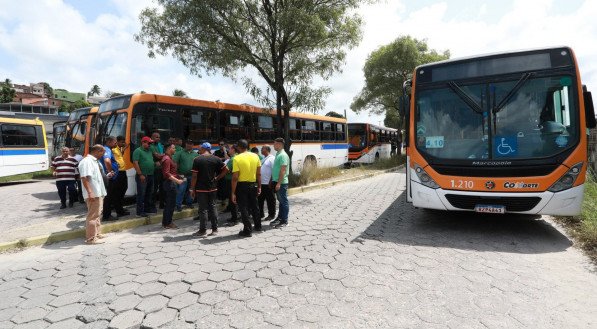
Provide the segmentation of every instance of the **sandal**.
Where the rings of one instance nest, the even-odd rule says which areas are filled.
[[[88,244],[93,245],[106,243],[103,241],[101,241],[97,238],[91,238],[93,239],[86,240],[85,243]]]

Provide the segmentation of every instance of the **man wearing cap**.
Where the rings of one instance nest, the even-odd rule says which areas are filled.
[[[197,196],[199,207],[200,226],[199,230],[192,235],[197,236],[206,236],[206,223],[208,215],[211,223],[211,227],[212,231],[210,235],[217,234],[218,215],[216,207],[217,189],[217,182],[224,177],[228,170],[221,159],[211,154],[211,144],[206,142],[201,144],[199,152],[200,156],[196,157],[193,162],[191,185],[189,192],[192,197]]]
[[[261,164],[259,158],[255,153],[247,152],[248,148],[248,144],[247,140],[242,139],[237,142],[237,147],[239,154],[234,157],[233,164],[233,169],[231,201],[238,205],[243,223],[243,230],[239,232],[239,236],[244,237],[248,237],[252,236],[252,228],[249,219],[249,212],[253,218],[254,226],[254,231],[262,231],[261,222],[257,198],[261,191],[261,175],[260,170]]]
[[[188,192],[192,175],[193,160],[200,155],[192,149],[194,145],[193,140],[186,140],[184,149],[175,153],[172,159],[177,165],[178,169],[178,174],[185,178],[185,181],[177,187],[176,207],[177,211],[181,211],[183,202],[190,208],[193,208],[193,200]]]
[[[135,179],[137,188],[137,195],[136,199],[137,205],[137,216],[143,217],[147,216],[147,213],[156,213],[155,205],[152,202],[152,195],[153,191],[155,166],[152,152],[150,149],[150,145],[154,141],[149,137],[146,136],[141,139],[141,147],[138,147],[133,153],[133,164],[136,171]]]

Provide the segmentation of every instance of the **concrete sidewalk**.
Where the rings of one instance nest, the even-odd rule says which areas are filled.
[[[0,237],[0,252],[25,247],[50,243],[84,237],[86,209],[85,204],[75,203],[73,208],[60,209],[60,203],[54,180],[37,180],[0,185],[0,229],[3,233]],[[161,222],[162,217],[161,213],[146,218],[134,217],[134,206],[127,207],[132,215],[124,217],[118,220],[103,223],[102,229],[104,233],[124,230],[143,225],[155,224]],[[305,192],[334,185],[375,176],[384,173],[398,170],[402,166],[387,170],[379,170],[357,176],[341,177],[318,183],[290,189],[289,195]],[[198,211],[194,209],[185,209],[181,212],[175,212],[175,219],[194,217]],[[229,218],[229,213],[220,214],[220,220],[225,220]]]

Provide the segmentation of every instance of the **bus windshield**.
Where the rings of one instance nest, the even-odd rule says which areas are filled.
[[[443,88],[419,90],[416,96],[415,129],[417,149],[421,152],[442,159],[498,159],[502,160],[515,159],[544,158],[553,156],[576,145],[579,140],[579,120],[573,85],[574,78],[566,75],[533,78],[525,75],[524,79],[501,80],[494,82],[460,85],[454,82]]]
[[[350,139],[349,142],[349,152],[360,151],[364,149],[367,145],[367,141],[366,124],[348,124],[348,134]]]

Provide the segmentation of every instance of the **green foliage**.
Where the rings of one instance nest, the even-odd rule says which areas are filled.
[[[173,92],[173,96],[184,97],[184,98],[188,98],[188,96],[186,92],[180,89],[175,89]]]
[[[429,49],[425,40],[418,40],[408,36],[403,36],[398,38],[390,44],[382,46],[371,53],[368,58],[363,69],[365,77],[365,85],[358,95],[354,98],[350,108],[355,112],[368,111],[375,114],[385,113],[389,116],[387,126],[396,128],[400,127],[400,119],[397,113],[399,98],[402,94],[402,86],[405,81],[410,78],[415,67],[427,63],[447,59],[451,56],[447,50],[442,53]]]
[[[0,103],[8,103],[12,102],[16,95],[16,91],[12,88],[12,83],[10,79],[5,79],[5,81],[1,83],[0,84]]]
[[[330,91],[327,87],[313,88],[313,76],[320,76],[325,79],[340,70],[346,56],[346,50],[355,47],[361,39],[361,19],[355,12],[359,5],[370,0],[310,0],[298,1],[276,0],[223,0],[183,1],[157,0],[161,8],[146,8],[140,15],[142,30],[135,36],[136,40],[148,46],[150,56],[172,54],[195,75],[220,73],[235,80],[240,79],[248,92],[263,105],[285,111],[291,109],[315,112],[325,107],[323,100]],[[261,79],[255,80],[252,70],[256,71]]]
[[[338,118],[345,118],[344,115],[341,114],[334,111],[331,111],[325,114],[325,116],[326,116]]]
[[[320,168],[312,166],[303,168],[300,174],[291,173],[289,176],[289,187],[297,187],[307,185],[311,183],[328,179],[341,175],[342,171],[339,167],[324,168]]]
[[[97,85],[93,85],[89,92],[87,94],[89,98],[89,96],[100,95],[101,93],[101,88]]]
[[[77,109],[92,106],[92,104],[86,101],[82,100],[79,100],[72,103],[68,102],[63,102],[59,108],[59,112],[69,112],[69,113]]]
[[[50,84],[46,82],[42,82],[41,84],[43,85],[44,90],[44,94],[49,97],[54,97],[54,93],[53,89],[50,85]]]

